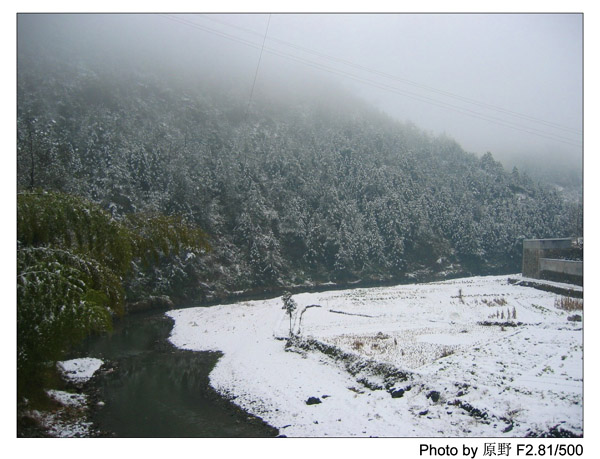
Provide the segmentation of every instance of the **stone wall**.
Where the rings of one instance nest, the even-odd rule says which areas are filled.
[[[583,276],[583,263],[582,238],[558,238],[556,239],[532,239],[523,241],[523,256],[522,273],[523,277],[561,281],[582,284]]]

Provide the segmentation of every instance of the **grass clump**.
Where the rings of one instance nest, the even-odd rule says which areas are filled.
[[[568,311],[583,310],[583,300],[575,298],[561,296],[556,298],[554,304],[556,308]]]
[[[364,344],[365,343],[361,340],[357,339],[352,343],[352,347],[353,349],[358,351],[362,349]]]

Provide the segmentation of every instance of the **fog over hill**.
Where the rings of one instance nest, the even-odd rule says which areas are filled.
[[[117,219],[140,211],[182,216],[208,233],[212,250],[203,256],[172,255],[151,268],[141,267],[126,289],[131,300],[152,294],[211,299],[234,291],[264,289],[328,282],[345,282],[519,271],[522,238],[581,235],[582,213],[576,190],[581,190],[581,137],[573,131],[581,129],[578,54],[580,15],[500,15],[484,16],[388,15],[93,15],[18,15],[18,188],[61,191],[99,203]],[[544,164],[554,157],[564,173],[553,176],[553,167],[535,176],[525,170],[540,171],[536,158],[522,152],[546,153]],[[509,25],[516,32],[483,56],[474,46],[504,35]],[[557,76],[546,46],[554,46],[564,72]],[[535,54],[534,44],[540,48],[535,62],[516,52],[522,47]],[[574,200],[557,191],[555,184],[575,190]],[[531,117],[527,120],[499,111],[499,107]],[[545,75],[532,86],[531,71]],[[514,58],[509,65],[500,61],[509,51]],[[520,85],[508,70],[519,68]],[[477,40],[464,31],[474,26]],[[474,86],[474,80],[485,81],[487,86]],[[461,80],[459,87],[444,84]]]

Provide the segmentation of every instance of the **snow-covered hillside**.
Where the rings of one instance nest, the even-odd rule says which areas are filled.
[[[181,349],[223,351],[223,356],[210,375],[211,385],[249,412],[260,417],[287,436],[523,436],[565,431],[582,434],[582,323],[574,318],[583,311],[565,311],[555,307],[556,294],[510,284],[506,276],[489,276],[401,286],[301,294],[292,297],[299,304],[292,319],[294,338],[288,341],[290,323],[281,298],[168,312],[176,322],[170,340]]]

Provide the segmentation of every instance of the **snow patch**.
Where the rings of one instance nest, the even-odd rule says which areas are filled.
[[[50,390],[46,390],[46,392],[50,397],[64,406],[73,407],[83,407],[87,404],[87,399],[86,395],[73,393],[51,389]]]
[[[102,360],[95,358],[80,358],[58,362],[57,366],[63,377],[72,382],[78,383],[87,382],[103,364]]]

